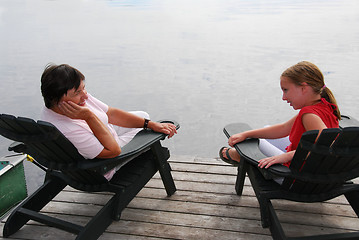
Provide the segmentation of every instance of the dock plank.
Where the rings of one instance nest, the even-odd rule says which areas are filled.
[[[237,169],[226,164],[216,159],[181,156],[172,156],[170,162],[174,179],[178,190],[173,196],[168,197],[158,174],[145,186],[123,212],[120,221],[113,222],[100,238],[108,240],[115,239],[239,239],[271,239],[269,230],[261,228],[259,206],[248,179],[246,179],[242,197],[236,195],[234,188],[236,177]],[[343,196],[323,203],[305,204],[282,200],[272,201],[276,210],[288,236],[334,233],[359,230],[359,220]],[[77,224],[85,224],[107,201],[113,195],[109,193],[85,193],[67,187],[51,202],[41,211],[65,220],[70,219]],[[74,239],[75,235],[43,225],[30,220],[28,224],[8,239]],[[5,221],[1,221],[0,228],[2,230]]]

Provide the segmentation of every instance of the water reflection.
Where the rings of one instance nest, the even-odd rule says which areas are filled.
[[[295,1],[275,0],[269,1],[255,0],[202,0],[190,1],[176,0],[166,1],[152,0],[128,1],[88,0],[79,1],[61,0],[50,1],[40,0],[1,0],[0,5],[0,69],[2,100],[0,104],[1,112],[30,117],[37,119],[42,105],[39,78],[47,62],[68,63],[78,68],[85,74],[87,88],[92,94],[113,106],[129,110],[141,109],[150,112],[153,119],[172,118],[181,123],[182,128],[173,140],[166,142],[173,154],[194,155],[204,157],[215,157],[218,150],[226,141],[221,128],[229,122],[244,121],[256,127],[283,121],[295,114],[291,107],[282,101],[279,86],[279,76],[285,68],[302,60],[312,61],[322,69],[326,78],[326,84],[335,93],[342,112],[359,118],[359,113],[355,106],[358,99],[357,90],[359,86],[356,71],[359,55],[359,2],[354,0],[333,0]],[[1,137],[1,155],[6,154],[6,141]]]

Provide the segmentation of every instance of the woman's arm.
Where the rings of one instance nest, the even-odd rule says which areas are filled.
[[[144,118],[135,115],[117,108],[109,107],[107,112],[109,123],[115,125],[128,128],[142,128],[144,125]]]
[[[91,111],[87,107],[83,107],[76,104],[70,101],[68,102],[63,102],[59,104],[59,108],[62,112],[62,113],[70,118],[74,119],[78,119],[85,120],[95,136],[97,138],[104,148],[97,157],[100,158],[112,158],[117,156],[121,154],[121,149],[117,142],[112,135],[109,130],[99,118]]]
[[[144,127],[144,125],[145,119],[141,117],[135,115],[117,108],[109,107],[107,114],[109,119],[109,123],[119,126],[123,127],[132,128],[140,128]],[[149,121],[147,127],[151,129],[156,132],[161,132],[167,134],[169,138],[173,136],[176,132],[177,133],[175,125],[168,123],[161,123]]]

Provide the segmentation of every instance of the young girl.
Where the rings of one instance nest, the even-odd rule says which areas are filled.
[[[229,138],[228,143],[232,147],[237,143],[243,141],[248,138],[260,138],[260,142],[259,146],[262,152],[269,157],[260,160],[258,166],[267,168],[274,164],[281,164],[289,166],[301,137],[304,132],[311,130],[317,130],[321,131],[326,128],[339,128],[340,112],[333,94],[325,85],[323,75],[317,66],[309,62],[303,61],[289,68],[283,72],[280,78],[280,83],[283,94],[282,99],[290,104],[295,110],[300,109],[300,113],[286,122],[279,124],[259,129],[252,130],[236,134]],[[240,160],[240,156],[234,148],[229,148],[223,147],[220,151],[220,158],[225,162],[237,165]],[[274,145],[270,144],[265,139],[281,139],[289,136],[289,145],[281,151]]]

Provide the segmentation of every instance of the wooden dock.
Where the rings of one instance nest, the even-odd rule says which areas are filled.
[[[207,159],[184,156],[172,156],[170,162],[174,179],[178,190],[173,196],[167,197],[160,178],[158,174],[154,177],[122,213],[121,220],[113,223],[99,239],[105,240],[118,239],[245,239],[272,239],[269,230],[261,227],[259,207],[248,178],[244,190],[244,194],[241,198],[235,194],[234,186],[237,169],[217,159]],[[324,203],[306,204],[293,203],[288,201],[272,201],[288,236],[298,236],[359,230],[359,220],[343,196]],[[111,196],[110,194],[98,193],[83,193],[68,187],[60,193],[43,211],[63,219],[71,218],[75,223],[86,223],[90,218]],[[31,221],[9,239],[62,239],[66,240],[76,238],[72,234]],[[2,230],[4,222],[0,222],[0,239],[2,239]]]

